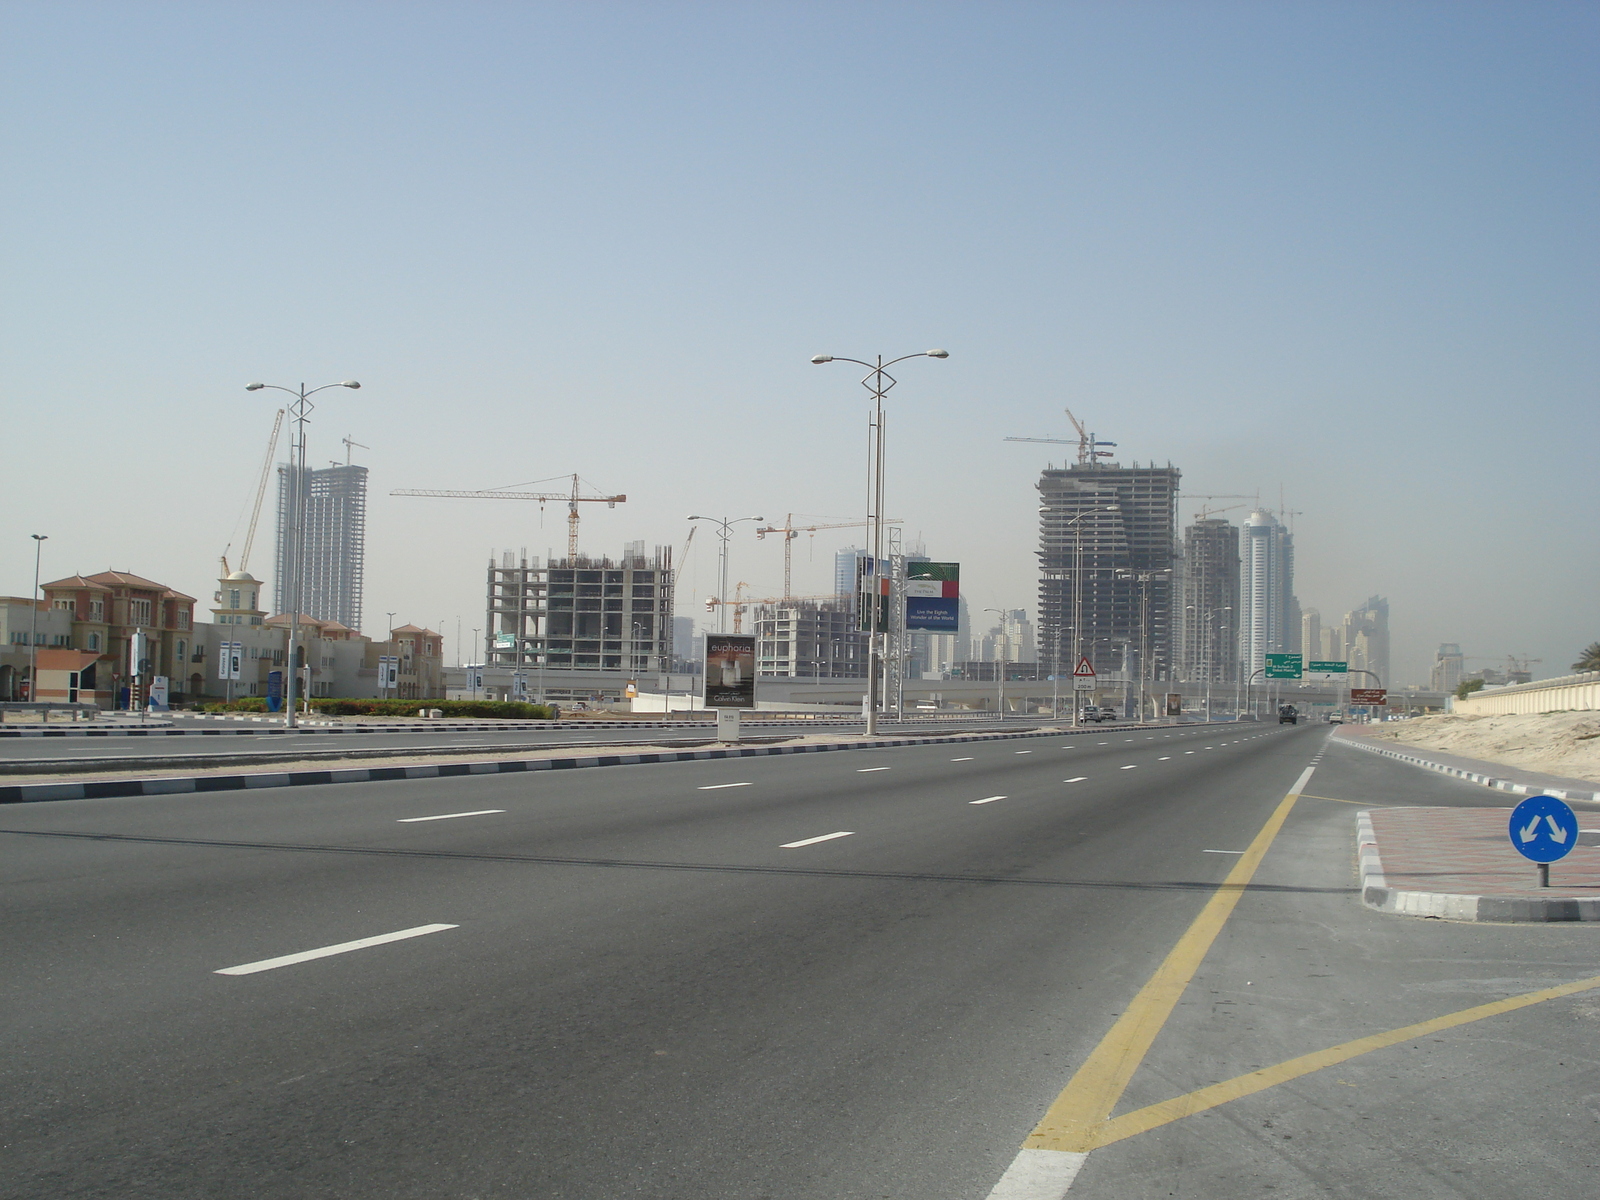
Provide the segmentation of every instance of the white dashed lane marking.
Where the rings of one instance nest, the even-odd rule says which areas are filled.
[[[252,974],[407,939],[456,928],[455,924],[430,924],[391,933],[254,962],[217,970],[213,973],[234,976]]]
[[[507,810],[495,810],[478,810],[474,811],[397,819],[397,823],[413,823],[503,813]]]
[[[1008,798],[1003,795],[998,795],[968,802],[969,804],[976,805],[987,804]]]
[[[804,847],[827,841],[854,835],[852,831],[840,831],[780,845],[780,848],[790,849]]]

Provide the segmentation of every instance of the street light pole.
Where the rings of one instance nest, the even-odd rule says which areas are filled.
[[[1006,660],[1009,648],[1004,610],[988,608],[984,612],[995,613],[1001,617],[999,628],[1001,639],[1000,655],[997,665],[997,708],[999,716],[1003,721],[1005,714],[1004,691]]]
[[[1072,723],[1074,727],[1080,725],[1081,707],[1078,701],[1076,669],[1082,654],[1081,625],[1082,598],[1081,593],[1082,557],[1081,536],[1082,532],[1080,522],[1090,516],[1102,513],[1113,513],[1121,511],[1114,506],[1103,506],[1082,513],[1064,523],[1074,531],[1073,600],[1072,640],[1073,648],[1071,657],[1074,670],[1074,689],[1072,707],[1073,716]]]
[[[872,546],[871,600],[867,629],[869,633],[869,649],[866,706],[866,733],[870,736],[878,731],[878,683],[882,668],[883,649],[880,644],[879,609],[880,577],[883,555],[883,534],[885,439],[883,399],[898,380],[887,373],[887,368],[915,357],[948,359],[948,351],[935,349],[885,361],[880,354],[873,362],[845,357],[817,354],[809,361],[819,365],[837,361],[854,363],[866,367],[869,373],[860,381],[872,394],[874,403],[872,468],[869,489],[871,511],[867,514]]]
[[[736,524],[751,521],[760,522],[767,519],[763,516],[757,516],[734,519],[692,515],[685,519],[692,521],[704,520],[712,523],[720,540],[719,557],[718,633],[726,633],[726,621],[729,553],[729,543],[731,536],[731,527]]]
[[[37,621],[39,605],[40,567],[43,540],[48,540],[48,535],[31,534],[36,543],[36,562],[30,636],[30,652],[31,660],[29,680],[29,702],[39,703],[39,696],[37,660]]]
[[[314,406],[309,403],[309,396],[332,387],[361,388],[358,381],[348,380],[307,389],[303,382],[297,389],[254,382],[246,385],[246,391],[281,390],[296,398],[288,408],[296,429],[291,438],[290,507],[291,553],[289,557],[289,596],[291,610],[288,649],[285,728],[296,728],[296,695],[298,679],[299,617],[303,602],[303,554],[306,478],[308,471],[306,455],[305,424]]]

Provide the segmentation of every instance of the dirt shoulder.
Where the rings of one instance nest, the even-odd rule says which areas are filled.
[[[1422,749],[1432,749],[1530,770],[1600,783],[1600,711],[1518,715],[1478,716],[1456,714],[1422,717],[1370,727],[1363,731],[1372,737]]]

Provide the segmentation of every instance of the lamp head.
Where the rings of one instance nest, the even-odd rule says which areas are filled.
[[[813,356],[810,361],[814,364],[819,365],[833,361],[833,356],[819,354]]]
[[[947,351],[942,349],[935,349],[926,352],[926,356],[938,359],[946,359],[950,356]]]
[[[48,535],[31,534],[30,536],[35,540],[41,542],[44,540],[48,540]]]
[[[266,387],[265,384],[258,382],[253,382],[246,385],[246,390],[251,391],[260,390]]]
[[[343,381],[340,386],[352,389],[359,389],[361,386],[359,382],[351,380],[349,381]]]

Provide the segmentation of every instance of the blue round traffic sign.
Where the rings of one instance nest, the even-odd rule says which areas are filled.
[[[1567,804],[1553,796],[1539,795],[1524,800],[1512,812],[1509,824],[1509,835],[1513,847],[1525,857],[1537,863],[1550,863],[1565,857],[1577,844],[1579,830],[1576,816]]]

